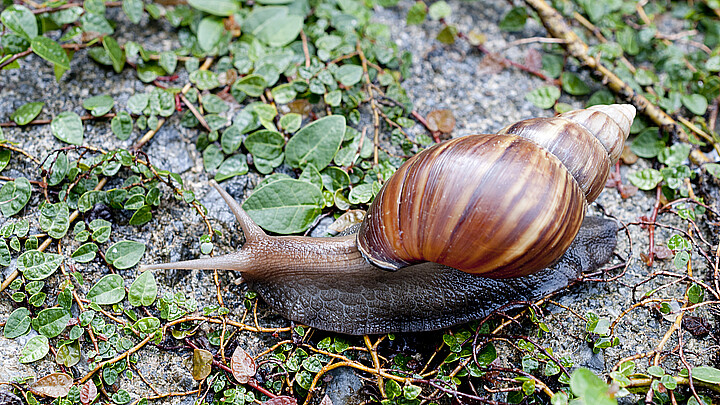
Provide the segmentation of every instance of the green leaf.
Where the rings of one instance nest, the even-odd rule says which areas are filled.
[[[269,160],[276,158],[282,153],[282,148],[285,143],[284,137],[279,133],[275,131],[265,130],[260,130],[248,135],[244,141],[245,147],[256,157]]]
[[[89,110],[92,115],[96,117],[102,116],[110,111],[114,105],[114,101],[112,97],[108,95],[97,95],[84,100],[83,103],[83,107],[88,110]]]
[[[131,113],[138,115],[142,114],[144,110],[147,106],[149,101],[150,95],[147,93],[137,93],[129,97],[127,102],[127,106]]]
[[[21,125],[26,125],[34,119],[39,115],[44,105],[44,102],[31,102],[23,105],[13,112],[10,117],[16,124]]]
[[[692,368],[692,374],[693,378],[702,381],[713,384],[720,384],[720,371],[716,368],[708,366],[700,366]]]
[[[706,69],[711,72],[716,72],[720,71],[720,55],[716,55],[711,57],[705,62],[705,69]]]
[[[579,78],[576,74],[569,72],[563,72],[561,75],[562,86],[563,90],[572,95],[585,95],[589,93],[590,89],[588,85]]]
[[[70,68],[70,60],[64,49],[55,41],[45,36],[37,36],[31,40],[31,46],[34,53],[46,60],[66,70]]]
[[[423,2],[415,2],[409,9],[407,14],[406,21],[408,25],[418,25],[423,23],[427,15],[427,5]]]
[[[514,7],[505,15],[499,24],[499,28],[502,30],[512,32],[522,31],[526,23],[528,16],[526,9],[523,7]]]
[[[19,362],[24,364],[33,362],[41,359],[45,357],[49,351],[49,342],[48,338],[42,335],[38,335],[30,339],[26,344],[21,351]]]
[[[102,42],[104,48],[107,52],[112,62],[113,68],[116,73],[120,73],[124,67],[125,61],[125,53],[114,38],[110,36],[104,36]]]
[[[11,313],[6,322],[4,328],[4,336],[8,339],[13,339],[25,335],[29,331],[31,322],[30,316],[30,312],[27,308],[19,307]]]
[[[133,328],[143,333],[151,333],[159,329],[160,325],[159,319],[152,317],[145,317],[138,320],[133,326]]]
[[[147,271],[140,274],[132,284],[128,292],[128,299],[130,304],[135,307],[142,306],[150,306],[155,301],[158,291],[156,281],[152,272],[151,271]]]
[[[270,23],[262,26],[260,30],[253,31],[259,40],[273,47],[281,47],[286,45],[295,40],[302,29],[303,25],[303,17],[298,15],[277,15],[272,18]]]
[[[20,177],[15,180],[7,182],[0,189],[0,211],[5,217],[9,217],[17,213],[24,208],[30,198],[31,192],[31,186],[28,180],[23,177]]]
[[[226,102],[221,98],[214,94],[210,94],[202,97],[202,104],[204,108],[207,113],[220,113],[225,112],[230,109]]]
[[[350,183],[350,179],[347,173],[341,169],[337,167],[328,167],[321,171],[321,175],[324,188],[332,192],[346,188]]]
[[[683,105],[691,112],[696,115],[703,115],[706,113],[708,105],[707,99],[703,96],[699,94],[692,94],[688,95],[683,95],[681,100]]]
[[[410,400],[415,400],[420,394],[422,390],[420,386],[413,385],[409,384],[411,385],[405,385],[403,388],[403,394],[405,399]]]
[[[39,312],[37,318],[33,320],[33,327],[41,334],[49,338],[53,338],[59,335],[66,327],[71,317],[70,313],[63,308],[55,307],[57,308],[48,308]]]
[[[221,143],[222,149],[226,154],[230,154],[236,151],[242,143],[243,139],[242,137],[243,135],[241,129],[236,125],[230,125],[222,134],[221,139]]]
[[[188,4],[194,8],[216,16],[227,17],[238,11],[239,11],[239,4],[233,0],[189,0]]]
[[[177,66],[177,56],[174,52],[166,51],[160,53],[160,59],[158,63],[168,74],[173,74]]]
[[[270,183],[256,190],[245,202],[243,206],[251,218],[263,228],[272,232],[284,234],[295,233],[305,231],[314,221],[321,212],[325,202],[320,189],[314,185],[303,181],[291,179],[285,179]]]
[[[253,74],[244,77],[236,81],[233,85],[233,90],[241,91],[251,97],[258,97],[263,94],[264,90],[267,85],[266,81],[263,77],[258,75]]]
[[[452,11],[451,7],[443,0],[432,3],[429,8],[429,12],[430,18],[434,20],[438,20],[449,17],[451,15]]]
[[[217,74],[213,72],[205,70],[196,70],[189,74],[189,79],[192,83],[196,85],[199,90],[209,90],[220,86],[220,83],[217,77]]]
[[[90,12],[86,12],[86,13],[82,15],[81,20],[83,31],[88,32],[95,32],[95,33],[111,35],[114,33],[113,27],[103,15]]]
[[[662,149],[658,155],[658,160],[668,166],[677,166],[683,163],[689,156],[691,149],[691,145],[684,143],[675,143],[669,147]]]
[[[306,126],[296,133],[287,143],[285,152],[286,156],[285,160],[288,165],[294,168],[299,168],[308,163],[312,163],[317,168],[321,170],[327,166],[332,160],[339,148],[344,136],[346,125],[344,116],[334,115],[322,118]]]
[[[148,222],[152,219],[151,207],[148,205],[144,205],[133,214],[129,221],[129,224],[137,226],[143,225]]]
[[[323,188],[323,181],[322,177],[318,171],[312,163],[308,163],[304,168],[301,174],[298,179],[312,184],[316,186],[321,189]]]
[[[80,361],[81,357],[79,342],[80,341],[76,341],[62,345],[58,350],[56,357],[56,362],[67,367],[71,367],[75,365]],[[69,382],[72,382],[71,378]]]
[[[36,250],[28,250],[19,256],[17,262],[19,271],[23,273],[24,277],[29,280],[42,280],[48,277],[54,273],[63,261],[64,257],[58,254],[46,253]]]
[[[652,158],[658,156],[665,146],[665,144],[662,140],[658,138],[658,128],[653,127],[651,128],[647,128],[634,139],[631,145],[631,151],[640,157],[647,158]]]
[[[205,52],[210,52],[217,44],[225,30],[223,22],[221,18],[212,16],[209,16],[202,19],[198,25],[197,32],[198,43]]]
[[[145,251],[145,244],[133,241],[123,240],[112,245],[107,251],[105,257],[108,262],[118,269],[126,269],[132,267],[138,263]]]
[[[54,136],[64,142],[75,145],[81,145],[83,141],[84,130],[82,122],[80,118],[76,113],[70,111],[66,111],[57,115],[51,122],[51,129]]]
[[[279,123],[281,128],[289,133],[293,133],[299,129],[302,122],[302,115],[295,113],[288,113],[281,118]]]
[[[92,235],[92,239],[99,243],[103,243],[108,240],[111,232],[111,224],[107,221],[100,219],[94,219],[90,224],[90,228],[93,232]]]
[[[125,111],[120,111],[111,121],[111,129],[118,139],[123,140],[127,140],[132,133],[133,127],[133,120],[130,114]]]
[[[532,91],[526,94],[525,99],[529,101],[539,108],[547,109],[552,107],[559,98],[560,96],[560,91],[557,87],[553,86],[543,86]]]
[[[143,15],[144,7],[142,0],[123,0],[122,8],[129,20],[135,24],[139,23]]]
[[[720,179],[720,164],[714,163],[708,163],[704,165],[704,166],[708,173],[715,177],[716,178]]]
[[[98,246],[93,242],[89,242],[82,245],[76,250],[71,254],[71,258],[80,263],[86,263],[92,261],[96,256],[98,250]]]
[[[245,155],[237,154],[230,157],[223,162],[218,169],[215,176],[215,181],[220,182],[238,175],[242,175],[248,173],[248,167]]]
[[[356,186],[350,191],[349,196],[349,201],[353,204],[363,204],[367,203],[371,200],[373,196],[372,189],[372,185],[367,183],[363,183]]]
[[[275,101],[280,104],[286,104],[292,101],[296,98],[297,94],[292,83],[287,83],[278,86],[272,89],[271,93]]]
[[[334,74],[335,78],[341,83],[346,86],[349,87],[357,83],[361,80],[363,73],[362,67],[358,65],[350,64],[343,64]]]
[[[27,40],[30,41],[38,35],[38,28],[35,16],[27,7],[20,5],[9,5],[0,15],[0,19],[7,28],[21,36]]]
[[[109,274],[100,279],[89,291],[86,297],[90,301],[99,305],[110,305],[115,304],[123,300],[125,296],[124,281],[121,275],[114,274]]]
[[[616,405],[617,401],[613,398],[607,385],[597,376],[589,370],[585,368],[577,368],[572,374],[570,380],[570,386],[573,393],[587,404],[598,405]]]
[[[210,144],[203,153],[203,160],[204,166],[206,171],[211,172],[215,170],[219,167],[222,162],[224,158],[223,153],[220,147],[215,144]]]
[[[11,255],[7,243],[4,239],[0,239],[0,266],[6,267],[10,265],[11,263]]]
[[[628,178],[633,185],[643,190],[653,190],[663,179],[662,174],[657,170],[648,168],[637,172],[632,172],[628,174]]]
[[[43,231],[47,232],[49,236],[55,239],[61,239],[68,231],[70,222],[69,217],[69,209],[67,203],[62,201],[55,204],[49,204],[47,203],[42,207],[39,222],[40,226]]]
[[[437,34],[437,40],[445,44],[453,44],[458,34],[458,30],[456,26],[452,25],[447,25]]]
[[[591,106],[598,105],[606,105],[613,104],[615,100],[614,95],[610,91],[602,89],[592,94],[586,104],[586,108]]]
[[[688,299],[691,304],[696,304],[702,302],[704,299],[704,291],[702,287],[700,285],[693,283],[693,284],[688,290]]]
[[[11,151],[7,149],[0,149],[0,171],[2,171],[8,164],[10,160],[11,156]]]

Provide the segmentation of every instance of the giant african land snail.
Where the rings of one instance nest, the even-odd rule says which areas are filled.
[[[576,279],[580,273],[597,267],[609,259],[615,244],[616,225],[609,220],[584,216],[586,207],[602,190],[611,167],[618,159],[636,111],[631,105],[610,105],[569,112],[556,117],[525,120],[502,129],[499,134],[466,136],[433,146],[408,160],[386,183],[371,206],[359,232],[333,238],[282,237],[268,236],[254,223],[231,196],[213,182],[237,218],[247,241],[237,252],[218,257],[146,266],[145,269],[223,269],[240,271],[251,289],[255,290],[282,316],[317,328],[351,334],[433,330],[476,319],[508,303],[533,299],[564,287]]]

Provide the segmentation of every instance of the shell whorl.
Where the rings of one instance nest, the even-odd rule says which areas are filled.
[[[582,222],[586,205],[602,191],[611,166],[621,150],[634,115],[633,106],[613,105],[570,112],[553,118],[527,120],[508,126],[495,135],[471,135],[435,145],[409,159],[385,184],[368,211],[357,237],[358,248],[367,259],[379,267],[395,269],[426,261],[438,263],[464,271],[494,278],[519,277],[539,271],[556,261],[567,249],[576,235]]]
[[[558,157],[571,173],[585,193],[588,202],[594,201],[603,190],[611,167],[618,161],[635,115],[635,108],[631,105],[597,105],[587,109],[571,111],[555,117],[524,120],[504,128],[497,133],[519,135],[532,140]]]

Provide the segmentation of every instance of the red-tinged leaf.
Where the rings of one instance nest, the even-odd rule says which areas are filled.
[[[30,390],[34,393],[40,395],[55,398],[67,396],[68,393],[73,384],[73,380],[70,375],[63,373],[53,373],[40,379],[30,386]]]
[[[535,71],[540,71],[542,68],[542,56],[541,52],[531,47],[527,52],[525,59],[525,66]]]
[[[639,189],[636,187],[632,185],[623,185],[623,187],[621,191],[621,197],[624,199],[631,197],[637,193]]]
[[[235,350],[231,358],[231,367],[233,376],[239,383],[244,384],[248,382],[256,373],[256,364],[252,357],[245,350],[238,346]],[[282,403],[278,403],[274,405],[282,405]]]
[[[427,117],[428,127],[433,131],[439,131],[447,134],[452,132],[455,126],[455,119],[453,113],[449,110],[436,110],[429,113]]]
[[[673,257],[673,252],[668,247],[661,245],[657,246],[654,246],[653,250],[654,254],[657,259],[666,259],[672,257]]]
[[[97,388],[92,380],[88,380],[85,384],[83,384],[80,390],[80,400],[83,405],[87,405],[93,401],[97,395]]]
[[[320,403],[320,405],[334,405],[332,401],[327,394],[323,397],[323,398]]]
[[[201,349],[194,349],[193,358],[193,371],[192,369],[193,378],[198,381],[204,380],[210,373],[212,368],[213,355],[209,351]]]
[[[291,397],[285,396],[277,396],[279,397],[272,398],[267,401],[262,404],[264,405],[297,405],[297,400]]]

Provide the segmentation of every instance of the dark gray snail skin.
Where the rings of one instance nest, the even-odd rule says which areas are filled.
[[[546,269],[528,276],[508,279],[491,279],[466,273],[433,263],[426,263],[403,268],[394,272],[379,269],[359,275],[337,274],[333,277],[323,274],[298,274],[291,278],[280,276],[247,281],[250,288],[255,291],[276,311],[284,317],[319,329],[354,335],[436,330],[483,318],[493,311],[510,303],[522,301],[531,302],[566,287],[578,279],[580,275],[597,269],[609,260],[615,247],[617,227],[614,221],[598,217],[586,217],[575,240],[558,262]],[[524,304],[510,304],[509,309]]]
[[[550,118],[524,120],[502,129],[498,134],[470,135],[433,145],[407,160],[384,184],[373,201],[358,233],[329,238],[266,235],[226,191],[211,181],[235,215],[246,239],[242,249],[224,256],[145,266],[145,269],[221,269],[241,272],[245,280],[272,308],[286,318],[324,330],[356,335],[435,330],[484,317],[500,308],[530,301],[567,287],[583,273],[592,271],[610,259],[615,245],[616,223],[601,218],[584,218],[586,206],[602,192],[610,169],[618,160],[636,112],[631,105],[608,105],[573,111]]]
[[[268,305],[285,318],[323,330],[355,335],[437,330],[484,317],[500,307],[510,308],[522,305],[519,301],[531,301],[567,287],[583,273],[593,271],[609,260],[615,247],[617,227],[614,221],[597,217],[586,217],[577,236],[567,251],[554,265],[531,275],[516,278],[492,279],[466,273],[434,263],[424,263],[403,268],[397,271],[387,271],[372,265],[365,260],[357,249],[354,233],[331,238],[278,237],[266,235],[247,215],[233,198],[216,183],[211,182],[228,204],[238,220],[246,239],[245,245],[236,252],[221,256],[174,263],[165,263],[142,266],[141,270],[158,269],[220,269],[240,271],[251,290],[258,292]]]

